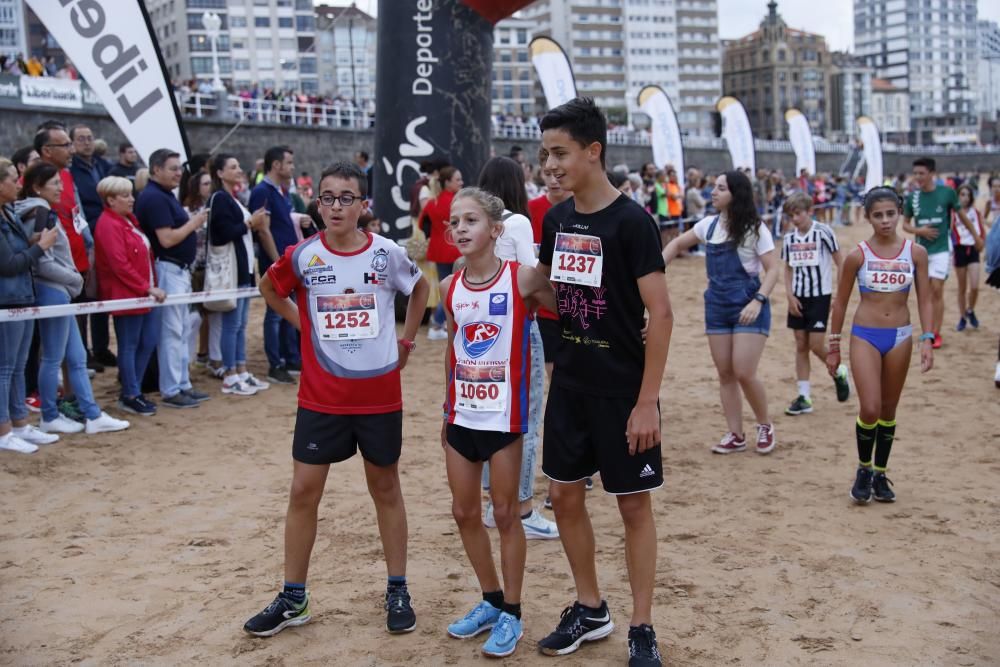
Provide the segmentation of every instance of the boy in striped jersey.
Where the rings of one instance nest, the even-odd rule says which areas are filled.
[[[810,388],[810,351],[825,363],[826,355],[825,335],[830,309],[833,283],[832,268],[835,263],[839,273],[843,260],[834,232],[828,225],[812,220],[812,198],[805,193],[795,192],[784,203],[784,214],[792,222],[793,228],[783,236],[782,258],[786,264],[785,273],[785,285],[788,302],[787,326],[794,331],[796,346],[796,370],[798,396],[784,412],[790,416],[813,412]],[[834,377],[838,401],[843,402],[849,398],[850,390],[846,365],[840,365]]]

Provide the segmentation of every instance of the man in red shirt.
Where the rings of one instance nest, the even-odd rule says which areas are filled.
[[[90,235],[84,220],[81,231],[76,228],[74,219],[79,212],[79,207],[74,183],[68,167],[73,157],[73,144],[65,130],[59,127],[43,129],[37,133],[34,139],[34,147],[41,160],[49,163],[58,168],[63,185],[62,198],[59,204],[53,207],[61,223],[68,238],[75,266],[81,274],[86,275],[90,267],[90,262],[88,256],[88,242],[82,234]],[[92,248],[92,238],[89,243]]]

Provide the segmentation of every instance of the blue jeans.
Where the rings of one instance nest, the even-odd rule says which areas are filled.
[[[173,397],[183,390],[190,390],[189,368],[190,356],[188,341],[190,336],[189,305],[177,305],[160,307],[161,317],[160,338],[158,348],[159,386],[161,395],[165,398]],[[174,264],[159,260],[155,263],[160,286],[168,294],[191,294],[191,272]]]
[[[433,314],[432,321],[439,327],[443,326],[446,321],[446,317],[443,304],[447,296],[446,294],[441,294],[439,302]],[[451,263],[435,263],[438,276],[438,281],[441,281],[452,274],[454,265]]]
[[[220,343],[221,347],[223,367],[227,369],[234,369],[239,365],[246,363],[246,331],[248,319],[250,298],[243,298],[236,301],[236,307],[231,311],[222,313],[222,326]],[[238,287],[249,287],[249,283]]]
[[[531,353],[528,431],[524,433],[519,491],[519,501],[524,502],[533,498],[533,488],[538,444],[540,439],[539,430],[542,422],[545,375],[545,365],[543,344],[537,321],[531,323],[529,340]],[[485,490],[490,487],[490,476],[489,462],[483,465],[482,485]]]
[[[88,420],[99,418],[101,411],[94,399],[86,365],[87,357],[75,316],[68,316],[40,319],[38,323],[41,342],[38,383],[42,417],[45,422],[55,420],[59,415],[57,404],[58,378],[60,366],[65,359],[69,375],[68,379],[80,409]],[[35,282],[36,297],[38,306],[61,305],[67,304],[71,301],[65,291]]]
[[[34,330],[34,321],[14,321],[0,323],[0,424],[27,419],[28,411],[25,401],[25,368]]]
[[[288,364],[300,364],[301,359],[299,348],[299,333],[291,324],[283,319],[279,314],[268,307],[265,313],[263,328],[265,353],[271,367],[282,367]],[[290,298],[294,300],[294,295]]]
[[[158,343],[160,332],[160,309],[154,308],[148,314],[134,315],[115,315],[113,319],[117,341],[118,357],[118,367],[122,389],[121,396],[127,398],[133,398],[141,394],[141,380],[145,373],[152,354]]]

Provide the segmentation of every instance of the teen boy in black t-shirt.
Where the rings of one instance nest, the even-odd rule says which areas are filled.
[[[541,122],[543,148],[549,152],[544,168],[551,169],[563,189],[573,192],[574,197],[552,208],[545,216],[538,269],[550,275],[557,289],[561,333],[545,417],[543,471],[552,481],[551,496],[560,534],[575,580],[578,598],[564,613],[556,630],[538,644],[543,653],[554,656],[574,652],[583,642],[607,637],[614,628],[606,602],[601,598],[596,575],[594,535],[585,503],[585,478],[599,472],[606,492],[616,495],[625,528],[627,563],[634,604],[628,639],[632,667],[661,665],[650,615],[656,565],[656,536],[649,491],[663,485],[658,397],[668,351],[672,320],[658,230],[647,213],[611,185],[605,173],[606,119],[592,100],[578,98],[548,112]],[[644,310],[649,312],[648,336],[644,347],[641,334]]]

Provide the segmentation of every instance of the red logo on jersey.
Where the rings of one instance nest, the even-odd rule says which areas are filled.
[[[471,358],[477,358],[489,351],[496,342],[502,330],[500,326],[489,322],[472,322],[463,326],[462,335],[462,344],[467,355]]]

